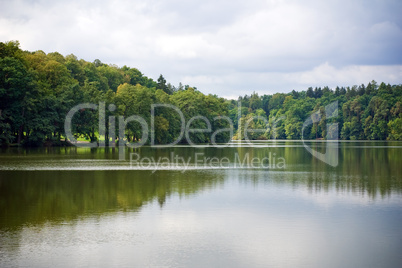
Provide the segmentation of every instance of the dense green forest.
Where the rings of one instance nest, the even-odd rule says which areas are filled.
[[[309,88],[305,91],[299,92],[293,91],[287,94],[280,93],[260,96],[255,92],[250,96],[239,97],[238,101],[230,100],[229,113],[231,118],[236,118],[240,100],[242,118],[239,123],[242,125],[249,121],[249,128],[266,129],[264,133],[258,132],[248,134],[250,139],[268,139],[272,138],[283,139],[302,139],[302,124],[311,116],[319,116],[319,120],[304,129],[303,139],[328,139],[326,123],[338,123],[339,138],[345,140],[402,140],[402,85],[391,85],[383,83],[378,85],[374,80],[365,85],[346,87],[338,87],[331,89],[327,87]],[[335,116],[328,119],[324,108],[334,102],[338,103],[338,110],[333,112]],[[243,139],[245,133],[237,131],[237,137]]]
[[[228,117],[234,122],[234,139],[245,139],[243,129],[248,128],[248,139],[301,139],[303,123],[312,115],[320,115],[314,123],[304,129],[303,139],[328,139],[326,123],[337,122],[341,139],[402,140],[402,85],[378,84],[374,81],[360,86],[328,88],[309,88],[305,91],[260,96],[256,93],[233,100],[226,100],[215,95],[206,95],[188,85],[171,86],[161,74],[156,81],[143,75],[138,69],[125,66],[121,67],[103,63],[99,60],[91,62],[80,59],[73,55],[64,56],[57,52],[47,54],[42,51],[31,52],[21,50],[17,41],[0,42],[0,146],[14,144],[32,146],[65,144],[65,135],[64,124],[68,111],[77,104],[105,102],[106,111],[106,136],[100,138],[108,140],[109,127],[116,128],[117,122],[112,127],[110,117],[140,115],[149,125],[153,119],[155,128],[153,133],[156,143],[161,144],[169,143],[180,135],[182,121],[177,112],[166,107],[157,108],[151,119],[151,105],[157,103],[173,105],[181,111],[192,129],[205,129],[210,128],[211,132],[198,132],[190,133],[191,141],[195,143],[211,142],[211,133],[223,129],[213,138],[218,142],[225,142],[231,139],[231,133],[227,130],[230,124]],[[75,137],[81,137],[91,141],[99,141],[98,110],[82,109],[73,118],[73,132]],[[124,137],[130,142],[139,140],[143,134],[139,123],[135,121],[127,124]],[[325,107],[337,100],[339,108],[331,119],[326,118]],[[197,116],[202,116],[207,119],[197,118],[193,120]]]
[[[64,142],[64,121],[69,110],[76,105],[82,103],[98,103],[104,100],[106,108],[111,104],[115,105],[116,109],[106,109],[106,123],[109,116],[121,116],[128,117],[132,115],[141,116],[149,125],[151,118],[151,104],[158,103],[174,105],[182,112],[186,121],[195,116],[201,115],[206,117],[212,125],[212,132],[228,124],[227,120],[213,120],[217,116],[223,116],[227,114],[227,104],[225,100],[212,95],[204,95],[195,88],[180,84],[177,88],[166,82],[162,75],[155,81],[143,75],[138,69],[125,66],[120,68],[114,65],[103,64],[99,59],[92,62],[79,60],[73,55],[64,56],[56,52],[47,54],[42,51],[30,52],[20,50],[18,42],[0,43],[0,145],[7,145],[12,143],[33,146],[48,144],[58,145]],[[154,119],[155,133],[154,131],[155,143],[161,144],[167,143],[179,136],[182,121],[177,112],[171,109],[163,107],[155,110]],[[73,132],[76,137],[84,137],[91,141],[96,141],[99,137],[98,110],[82,109],[73,118]],[[132,122],[127,125],[125,134],[128,141],[137,141],[142,135],[141,126],[136,122]],[[209,141],[209,133],[191,133],[190,138],[195,143],[204,143]],[[207,128],[206,120],[193,120],[191,128]],[[230,133],[222,133],[215,138],[219,143],[228,140]],[[105,134],[109,133],[107,123]]]

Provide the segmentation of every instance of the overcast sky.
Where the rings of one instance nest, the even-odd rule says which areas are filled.
[[[252,0],[245,1],[235,0],[162,0],[140,1],[108,0],[92,1],[16,0],[10,1],[0,0],[0,41],[19,40],[22,49],[31,51],[42,50],[47,53],[57,51],[64,55],[72,54],[87,61],[98,59],[102,62],[138,68],[145,75],[156,80],[161,73],[167,81],[177,86],[179,82],[195,86],[204,93],[213,93],[223,97],[235,97],[256,91],[260,94],[270,94],[278,92],[289,92],[293,89],[305,90],[310,86],[350,86],[374,80],[394,84],[402,84],[402,0],[372,0],[357,1],[351,0],[308,1]]]

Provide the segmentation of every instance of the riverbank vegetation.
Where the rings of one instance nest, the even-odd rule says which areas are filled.
[[[155,143],[162,144],[170,143],[180,135],[182,120],[175,110],[165,107],[158,108],[151,119],[151,105],[157,103],[173,105],[181,111],[186,122],[191,122],[190,129],[208,129],[211,122],[210,132],[192,132],[188,135],[193,143],[211,142],[211,133],[218,133],[214,138],[216,142],[225,142],[231,139],[230,131],[218,131],[229,127],[230,123],[227,116],[234,122],[234,139],[244,139],[244,129],[248,128],[247,136],[251,139],[328,139],[327,123],[338,123],[339,138],[355,140],[365,139],[374,140],[402,140],[402,85],[389,85],[372,81],[366,85],[330,88],[326,87],[310,88],[304,91],[260,96],[256,93],[240,97],[236,100],[226,100],[215,95],[206,95],[188,85],[172,86],[161,74],[156,81],[142,74],[138,69],[126,66],[120,67],[99,61],[89,62],[72,55],[64,56],[57,52],[47,54],[42,51],[29,52],[21,50],[17,41],[4,42],[0,42],[0,145],[5,146],[13,144],[30,146],[53,145],[62,145],[65,140],[64,124],[66,115],[71,108],[80,103],[105,103],[105,112],[106,128],[104,140],[110,140],[108,136],[110,127],[115,127],[107,120],[112,117],[137,115],[143,118],[149,126],[152,120],[156,131],[148,135],[154,135]],[[99,111],[88,109],[81,109],[73,118],[73,133],[76,138],[84,138],[90,141],[99,141]],[[134,121],[126,125],[125,138],[130,142],[138,141],[143,135],[139,122]],[[338,101],[338,108],[330,116],[325,111],[325,106]],[[303,124],[311,115],[317,116],[317,120],[303,130]],[[191,121],[195,116],[204,116],[207,120],[199,118]]]
[[[249,132],[249,139],[268,139],[272,138],[283,139],[330,139],[328,130],[337,123],[339,138],[345,140],[402,140],[402,85],[391,85],[383,83],[378,85],[374,80],[365,85],[346,87],[337,87],[333,90],[328,87],[309,88],[301,92],[293,91],[287,94],[281,93],[259,96],[255,93],[241,97],[236,101],[230,101],[229,112],[232,119],[241,113],[240,128],[248,122],[251,128],[266,129],[266,132]],[[306,126],[303,133],[303,124],[309,117],[313,119],[310,125]],[[327,111],[326,107],[336,103],[338,109]],[[242,139],[245,133],[237,131],[237,136]]]

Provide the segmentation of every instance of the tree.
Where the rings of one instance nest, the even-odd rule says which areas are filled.
[[[134,115],[140,116],[142,118],[150,125],[151,113],[151,104],[154,103],[155,97],[154,92],[147,88],[138,84],[134,86],[126,83],[119,86],[117,90],[115,99],[117,107],[118,114],[128,117]],[[138,141],[142,138],[143,131],[142,127],[139,122],[131,122],[126,128],[126,136],[128,141]]]
[[[300,95],[300,93],[294,90],[293,89],[291,93],[294,99],[298,99]]]
[[[26,95],[33,92],[34,86],[31,75],[22,62],[22,61],[16,58],[8,56],[4,58],[0,58],[0,136],[0,145],[8,144],[12,142],[17,138],[17,143],[20,143],[22,138],[24,125],[25,125],[26,121],[27,108],[29,108],[29,95]],[[18,133],[16,138],[15,133]]]
[[[168,94],[170,95],[174,92],[170,89],[169,89],[166,83],[166,81],[162,74],[161,73],[157,81],[157,89],[161,89],[162,90]]]
[[[393,120],[388,123],[389,132],[388,139],[391,140],[402,140],[402,117],[400,117]]]
[[[314,98],[321,98],[323,94],[323,92],[321,88],[321,87],[316,88],[318,87],[316,87],[314,91]]]
[[[256,110],[262,108],[263,106],[262,107],[262,102],[259,96],[258,97],[258,93],[253,92],[253,94],[252,94],[250,99],[249,106],[252,110]]]
[[[312,98],[314,98],[314,92],[312,87],[309,87],[307,91],[307,97]]]
[[[279,93],[275,93],[269,101],[268,106],[268,110],[270,111],[276,109],[274,110],[280,109],[285,99],[285,98],[284,94]]]
[[[211,122],[211,132],[229,126],[227,115],[237,130],[237,138],[244,138],[243,128],[249,123],[250,137],[254,139],[267,138],[277,138],[298,139],[302,137],[317,138],[337,138],[337,135],[329,136],[332,132],[327,133],[327,123],[333,122],[339,125],[342,139],[359,139],[400,140],[402,111],[402,85],[378,84],[373,80],[365,86],[337,87],[333,91],[327,87],[310,88],[306,91],[259,96],[255,91],[250,95],[241,96],[236,100],[225,100],[215,95],[204,95],[194,87],[180,84],[177,88],[166,81],[161,73],[157,81],[142,74],[138,69],[125,66],[107,65],[96,59],[93,63],[78,59],[72,54],[65,57],[57,52],[46,53],[42,51],[29,52],[20,50],[18,41],[0,42],[0,145],[14,143],[28,145],[61,144],[64,134],[64,122],[66,114],[73,106],[83,102],[117,104],[117,110],[106,110],[106,116],[124,116],[139,115],[149,124],[154,118],[155,128],[153,134],[157,143],[169,143],[178,137],[182,126],[180,117],[176,111],[163,107],[156,109],[152,119],[150,112],[152,103],[163,103],[175,105],[182,111],[186,121],[199,115]],[[83,137],[96,142],[98,132],[97,111],[89,109],[79,110],[73,120],[73,135]],[[136,122],[131,122],[126,126],[125,139],[137,142],[142,136],[141,126]],[[193,142],[211,142],[211,133],[193,132],[189,135]],[[326,114],[325,107],[336,100],[343,111],[334,117]],[[192,129],[208,127],[206,121],[198,117],[188,125]],[[231,138],[231,132],[227,131],[214,136],[215,141],[225,142]],[[313,124],[307,126],[301,134],[302,125],[311,114],[317,117]],[[266,129],[265,133],[260,133],[255,129]]]
[[[102,63],[99,59],[95,59],[93,63],[95,66],[96,67],[100,67],[106,65]]]
[[[115,65],[103,65],[98,67],[97,68],[97,69],[101,75],[105,77],[107,80],[108,85],[110,89],[112,89],[115,93],[117,90],[118,86],[122,84],[124,79],[123,74],[123,72]]]
[[[286,138],[289,139],[300,139],[301,137],[302,125],[303,125],[301,121],[299,121],[294,117],[293,117],[289,119],[286,119],[285,124],[285,130]]]
[[[19,48],[20,45],[18,41],[10,41],[5,43],[1,42],[0,43],[0,58],[10,57],[14,57],[19,58],[19,57],[21,54],[21,52]]]
[[[378,96],[374,96],[371,100],[368,107],[367,112],[368,112],[368,116],[365,122],[365,133],[367,138],[377,140],[385,140],[388,135],[388,129],[387,124],[388,120],[389,110],[387,101]]]
[[[357,94],[360,96],[362,96],[366,93],[365,86],[366,85],[362,84],[358,87]]]
[[[81,86],[83,86],[85,81],[85,72],[83,68],[75,55],[71,54],[67,56],[66,55],[66,60],[65,65],[70,72],[73,78],[77,80]]]

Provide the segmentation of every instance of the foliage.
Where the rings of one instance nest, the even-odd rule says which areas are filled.
[[[92,63],[78,58],[73,54],[64,56],[57,52],[47,54],[42,51],[30,52],[20,50],[18,40],[4,43],[0,41],[0,147],[12,144],[35,146],[47,144],[61,145],[65,142],[64,122],[68,111],[79,103],[92,103],[106,107],[104,117],[106,123],[103,137],[101,136],[98,121],[100,114],[98,110],[92,109],[80,109],[72,119],[73,136],[93,142],[109,141],[113,129],[118,137],[119,118],[128,118],[135,115],[144,119],[149,128],[148,140],[160,144],[168,144],[174,141],[199,143],[212,142],[228,142],[231,138],[240,139],[328,139],[337,138],[330,123],[337,123],[340,139],[402,140],[402,86],[371,82],[366,85],[330,88],[309,88],[305,91],[259,96],[257,92],[240,97],[236,100],[226,100],[215,95],[205,95],[192,86],[180,84],[176,87],[167,82],[162,73],[156,81],[142,74],[138,69],[125,66],[121,67],[103,63],[98,59]],[[124,137],[128,142],[140,142],[145,131],[137,120],[126,121]],[[183,114],[185,127],[191,130],[181,137],[183,122],[180,114],[168,105],[176,106]],[[338,103],[339,108],[326,115],[326,106],[334,102]],[[165,104],[153,109],[153,104]],[[231,133],[230,125],[234,126],[235,133]],[[311,119],[311,124],[304,123]]]
[[[237,101],[230,102],[229,114],[233,120],[240,122],[235,138],[245,140],[244,123],[252,117],[253,123],[249,123],[249,133],[256,124],[255,114],[260,108],[266,112],[260,116],[259,123],[263,118],[266,125],[257,127],[266,129],[264,135],[252,135],[247,136],[252,139],[333,139],[336,129],[332,123],[338,123],[338,137],[345,140],[402,140],[402,110],[401,106],[402,100],[402,85],[388,85],[381,83],[379,87],[375,81],[371,81],[367,86],[363,85],[344,88],[337,87],[333,90],[327,87],[314,89],[310,87],[305,91],[298,92],[294,90],[289,94],[279,93],[258,97],[254,92],[252,96],[239,97]],[[325,109],[328,104],[338,103],[338,109],[328,116]],[[303,124],[311,118],[311,124],[307,124],[303,130]],[[239,107],[241,107],[241,115],[239,119]],[[255,100],[257,96],[261,101]]]

